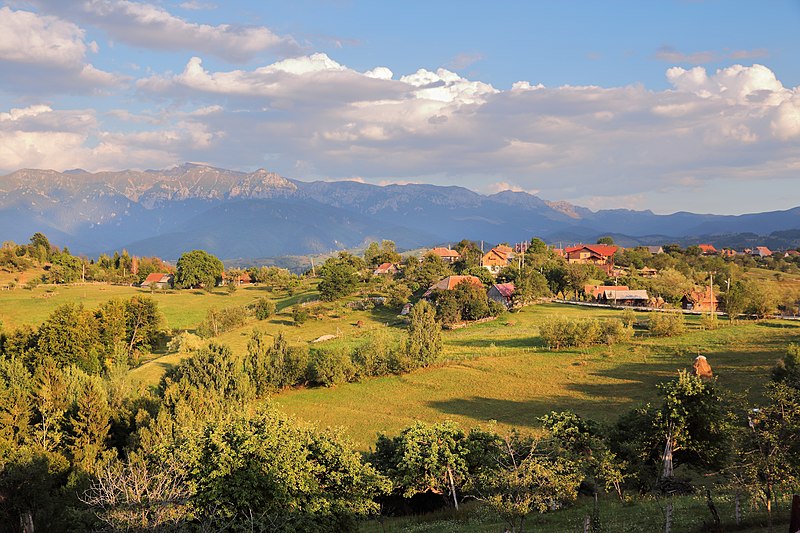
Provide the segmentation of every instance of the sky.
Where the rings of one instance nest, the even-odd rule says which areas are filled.
[[[800,205],[800,1],[677,0],[673,1],[429,1],[268,0],[258,1],[0,0],[0,175],[22,168],[108,170],[165,168],[191,161],[245,172],[263,168],[300,180],[353,180],[376,184],[415,182],[463,186],[488,195],[508,189],[597,209],[617,208],[731,214],[786,209]]]

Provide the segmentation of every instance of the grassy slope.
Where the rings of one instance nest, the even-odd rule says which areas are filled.
[[[444,333],[446,356],[455,362],[405,375],[370,379],[329,389],[315,388],[285,391],[274,398],[288,412],[324,426],[344,426],[361,449],[368,449],[379,431],[394,433],[418,419],[430,421],[451,419],[469,426],[495,419],[501,431],[516,426],[530,429],[538,426],[535,418],[553,409],[571,409],[600,420],[613,420],[626,408],[653,398],[656,384],[674,375],[677,369],[688,367],[697,354],[707,355],[722,384],[739,391],[763,380],[788,343],[800,339],[800,324],[782,322],[748,323],[711,332],[698,330],[696,317],[690,318],[691,332],[677,339],[650,339],[640,333],[631,345],[551,352],[542,347],[537,326],[549,316],[595,317],[618,316],[620,311],[541,304],[487,323]],[[216,340],[230,345],[236,352],[243,352],[253,326],[272,334],[283,331],[291,343],[305,344],[321,335],[339,334],[335,343],[357,344],[373,328],[397,322],[393,313],[382,310],[358,311],[334,306],[323,320],[311,320],[300,328],[292,325],[289,306],[314,297],[313,286],[290,297],[284,293],[270,293],[259,287],[246,287],[230,295],[222,290],[209,294],[196,290],[154,294],[172,329],[194,328],[211,306],[243,305],[265,294],[275,298],[279,313],[270,319],[253,323],[223,335]],[[73,300],[92,308],[109,298],[150,293],[129,287],[88,285],[0,292],[0,316],[7,328],[40,323],[55,306]],[[184,356],[168,353],[130,372],[134,380],[151,385],[157,383],[164,371]],[[397,326],[390,329],[400,340],[404,332]],[[354,327],[360,319],[364,326]]]

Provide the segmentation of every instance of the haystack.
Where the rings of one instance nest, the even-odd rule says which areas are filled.
[[[692,368],[692,374],[699,377],[704,380],[709,380],[713,379],[713,374],[712,369],[705,356],[700,355],[695,358]]]

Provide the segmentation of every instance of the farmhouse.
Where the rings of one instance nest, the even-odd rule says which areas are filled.
[[[373,276],[388,275],[393,275],[397,273],[399,269],[397,264],[391,263],[386,262],[379,265],[373,272]]]
[[[606,290],[599,296],[598,301],[608,304],[630,306],[646,306],[650,298],[649,298],[646,290]]]
[[[423,298],[427,298],[437,290],[447,290],[445,291],[453,290],[460,283],[465,282],[478,287],[483,288],[483,284],[480,279],[475,276],[469,275],[453,275],[445,278],[433,285],[423,294]]]
[[[703,255],[717,255],[718,253],[717,249],[712,245],[710,244],[699,244],[698,247],[700,248],[702,256]]]
[[[460,254],[456,251],[448,248],[440,247],[436,247],[431,250],[427,253],[431,253],[442,259],[446,263],[452,264],[453,263],[460,259]]]
[[[686,295],[681,300],[681,305],[683,309],[704,312],[718,311],[718,300],[715,294],[714,296],[710,288],[696,288]]]
[[[500,284],[493,284],[487,292],[488,298],[504,305],[508,310],[512,305],[512,298],[515,288],[514,283],[504,283]]]
[[[622,286],[610,285],[584,285],[584,294],[593,298],[596,299],[606,291],[609,290],[614,290],[625,291],[630,290],[628,286],[620,285]]]
[[[152,288],[161,289],[172,288],[174,284],[174,275],[167,273],[150,273],[140,285],[143,288]]]
[[[565,248],[564,253],[566,258],[569,263],[591,263],[597,265],[602,265],[613,264],[613,255],[619,248],[611,245],[585,245],[581,244],[576,246]]]
[[[764,246],[758,246],[752,251],[752,255],[757,256],[762,258],[771,256],[774,253],[768,248]]]
[[[796,250],[789,250],[785,252],[784,257],[787,258],[792,257],[796,257],[800,256],[800,251]]]
[[[662,254],[664,253],[663,247],[661,246],[646,246],[644,247],[651,255]]]
[[[495,248],[494,248],[482,256],[481,265],[494,275],[498,274],[504,267],[508,265],[509,259],[508,254]]]

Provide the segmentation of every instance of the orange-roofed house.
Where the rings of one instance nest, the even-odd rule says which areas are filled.
[[[440,247],[436,247],[431,250],[427,253],[431,253],[441,258],[444,262],[452,264],[453,263],[460,259],[460,254],[456,251],[448,248]]]
[[[494,275],[498,274],[509,262],[509,256],[505,253],[497,248],[494,248],[482,256],[481,265]]]
[[[161,289],[172,288],[174,284],[174,275],[167,273],[150,273],[140,285],[143,288],[150,288]]]
[[[752,255],[760,257],[768,257],[770,256],[774,253],[768,248],[764,246],[758,246],[753,250]]]
[[[623,285],[612,286],[602,285],[584,285],[584,294],[593,298],[596,299],[606,291],[611,290],[628,291],[630,287]]]
[[[700,248],[702,255],[717,255],[718,253],[717,249],[712,245],[710,244],[699,244],[698,247]]]
[[[423,294],[423,298],[427,298],[437,290],[449,291],[454,289],[461,283],[468,283],[476,287],[483,288],[483,284],[480,279],[475,276],[469,275],[453,275],[445,278],[433,285]]]
[[[600,244],[592,245],[581,245],[565,248],[564,253],[566,258],[569,263],[591,263],[597,265],[613,264],[613,256],[618,249],[618,246]]]
[[[386,262],[381,264],[373,271],[373,275],[377,276],[382,275],[392,275],[396,274],[399,270],[398,265],[392,263]]]

